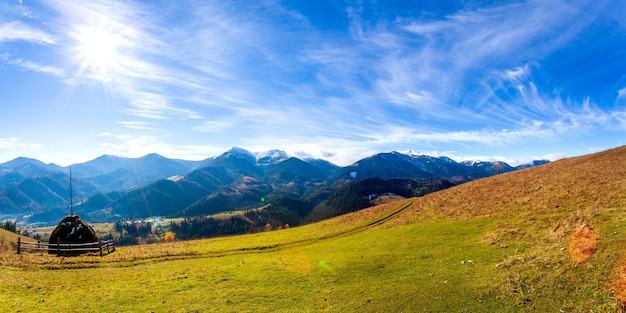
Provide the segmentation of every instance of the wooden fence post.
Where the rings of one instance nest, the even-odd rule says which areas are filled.
[[[102,243],[99,239],[99,247],[100,255],[102,258],[103,254],[102,247]]]
[[[17,254],[20,254],[21,242],[21,237],[18,237],[17,244]]]
[[[60,251],[60,237],[57,237],[57,255],[59,256],[61,252]]]

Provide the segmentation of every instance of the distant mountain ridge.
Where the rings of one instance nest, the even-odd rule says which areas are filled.
[[[40,176],[64,170],[63,168],[54,164],[46,164],[36,159],[21,157],[16,158],[5,163],[0,164],[0,187],[13,183],[17,183],[34,176]]]
[[[449,158],[393,152],[375,154],[342,168],[324,160],[314,159],[301,160],[276,149],[258,153],[235,147],[220,155],[200,161],[190,161],[166,158],[157,154],[151,154],[138,158],[132,158],[104,155],[90,161],[72,165],[75,205],[94,218],[103,219],[181,214],[186,215],[233,210],[254,206],[262,196],[278,196],[319,198],[315,203],[323,200],[347,182],[370,177],[391,178],[410,178],[418,181],[429,180],[448,180],[454,183],[459,183],[531,166],[512,167],[503,162],[486,162],[458,163]],[[63,167],[27,158],[17,158],[0,165],[0,216],[20,217],[26,215],[44,220],[52,213],[61,215],[69,205],[69,167]],[[535,164],[542,164],[548,161],[535,161]]]

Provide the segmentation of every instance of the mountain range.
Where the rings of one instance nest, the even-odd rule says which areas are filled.
[[[223,154],[200,161],[191,161],[166,158],[157,154],[151,154],[138,158],[132,158],[104,155],[87,162],[64,167],[22,157],[0,164],[0,218],[15,218],[24,222],[54,223],[68,212],[70,197],[70,167],[72,175],[73,206],[75,211],[92,219],[106,221],[154,216],[191,216],[251,208],[263,205],[264,200],[282,196],[309,201],[313,205],[329,205],[323,203],[349,182],[375,177],[387,180],[397,178],[409,179],[415,182],[444,180],[456,184],[546,163],[545,159],[531,164],[513,167],[503,162],[456,162],[450,158],[392,152],[375,154],[344,167],[337,166],[325,160],[295,158],[279,150],[255,153],[239,148],[233,148]]]

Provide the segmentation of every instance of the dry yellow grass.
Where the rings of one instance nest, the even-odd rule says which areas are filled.
[[[560,160],[541,166],[495,176],[470,182],[445,190],[425,196],[410,209],[404,212],[400,223],[412,223],[416,220],[437,217],[452,217],[467,218],[479,216],[499,217],[547,214],[557,212],[580,212],[583,219],[594,211],[626,206],[626,146],[590,155]]]
[[[622,260],[616,271],[615,278],[612,289],[618,301],[618,307],[620,310],[620,312],[626,312],[626,260]]]
[[[15,252],[15,244],[20,237],[22,241],[36,242],[36,240],[28,237],[22,236],[12,232],[0,228],[0,252],[8,252],[12,251]]]
[[[532,225],[539,219],[548,219],[552,227],[541,231],[544,236],[566,240],[582,224],[599,224],[589,222],[598,219],[601,215],[610,216],[614,212],[621,212],[626,206],[626,146],[580,157],[564,159],[537,167],[478,180],[425,196],[416,202],[412,208],[406,210],[396,222],[408,224],[421,220],[444,217],[453,217],[464,219],[481,216],[498,218],[505,217],[514,217],[522,224]],[[611,218],[621,218],[619,214]]]

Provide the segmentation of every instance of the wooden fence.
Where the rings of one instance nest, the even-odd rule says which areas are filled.
[[[23,242],[20,237],[18,237],[17,246],[17,254],[19,254],[23,251],[46,251],[51,254],[64,255],[80,254],[88,252],[99,252],[101,257],[105,254],[108,254],[116,250],[112,240],[101,241],[88,243],[61,243],[59,239],[57,243]]]

